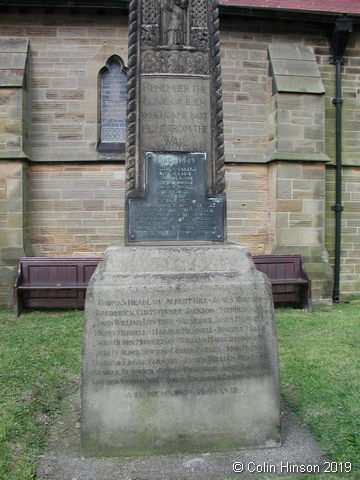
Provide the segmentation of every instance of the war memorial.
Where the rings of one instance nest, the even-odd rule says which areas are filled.
[[[89,284],[86,298],[82,382],[81,442],[84,456],[136,455],[278,446],[280,441],[279,373],[271,289],[266,277],[256,270],[247,248],[226,241],[226,207],[218,9],[216,0],[131,0],[129,8],[129,38],[125,245],[109,247]]]

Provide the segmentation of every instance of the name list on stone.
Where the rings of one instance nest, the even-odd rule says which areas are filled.
[[[268,371],[265,337],[265,326],[256,322],[253,313],[247,315],[247,297],[220,296],[216,297],[194,297],[190,295],[182,298],[146,298],[141,292],[142,299],[121,299],[114,301],[105,301],[99,300],[95,312],[96,322],[94,328],[93,376],[95,384],[114,384],[118,383],[137,384],[163,381],[174,384],[185,381],[196,381],[205,382],[258,375],[266,375]]]

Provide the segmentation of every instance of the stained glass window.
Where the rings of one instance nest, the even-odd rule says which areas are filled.
[[[127,82],[126,69],[120,57],[113,55],[108,60],[105,67],[100,72],[100,100],[99,104],[100,112],[100,126],[99,130],[100,136],[98,147],[98,151],[118,151],[120,152],[125,150],[126,132],[126,110],[127,88]]]

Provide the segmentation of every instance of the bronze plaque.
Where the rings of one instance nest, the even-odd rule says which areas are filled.
[[[206,197],[205,174],[206,153],[199,153],[146,152],[146,198],[128,198],[128,220],[129,242],[203,241],[210,242],[222,242],[224,238],[224,220],[225,198],[221,195],[215,198]]]

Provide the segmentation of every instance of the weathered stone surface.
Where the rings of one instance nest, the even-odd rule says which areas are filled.
[[[3,53],[3,52],[12,54],[15,52],[19,52],[26,53],[28,48],[28,39],[26,38],[19,38],[3,37],[1,38],[0,39],[0,52]]]
[[[316,61],[314,53],[313,48],[300,45],[294,45],[279,44],[275,45],[269,45],[269,51],[271,58],[278,59],[293,59],[305,61],[305,60],[310,61]]]
[[[143,81],[140,102],[142,106],[140,121],[140,131],[147,149],[152,150],[164,150],[165,145],[167,151],[177,151],[185,148],[189,151],[208,151],[211,140],[211,132],[210,117],[211,113],[209,80],[202,78],[185,78],[173,76],[162,77],[146,76]]]
[[[271,63],[275,74],[284,75],[306,77],[320,77],[319,68],[317,64],[314,56],[313,60],[298,60],[300,59],[293,60],[288,58],[280,59],[273,59]]]
[[[9,70],[4,69],[0,71],[0,86],[3,87],[21,87],[23,82],[24,73],[24,69],[7,69]]]
[[[217,1],[131,2],[129,12],[129,89],[126,188],[126,243],[145,245],[141,247],[114,247],[109,249],[89,284],[86,303],[82,381],[82,450],[85,455],[133,455],[188,451],[218,450],[252,446],[277,446],[279,442],[279,391],[278,364],[271,289],[267,278],[257,272],[246,249],[235,245],[195,246],[198,242],[225,242],[225,196],[219,39]],[[266,68],[265,63],[248,61],[252,68]],[[249,232],[256,230],[257,223],[250,221],[247,226]],[[243,128],[241,133],[257,133],[253,128]],[[172,245],[167,247],[149,246],[160,242]]]
[[[92,277],[87,293],[82,379],[82,447],[84,455],[130,455],[186,451],[220,450],[250,446],[277,446],[279,441],[278,365],[271,290],[266,277],[257,272],[245,248],[231,244],[219,246],[155,247],[112,247],[107,250],[104,260]]]
[[[313,77],[277,75],[276,80],[276,88],[278,92],[286,92],[290,91],[296,93],[302,92],[305,93],[312,93],[321,94],[325,92],[321,78]]]
[[[305,47],[298,45],[268,45],[271,69],[273,76],[273,85],[275,92],[298,92],[320,94],[326,93],[325,92],[319,69],[313,49],[310,47]]]
[[[27,167],[21,161],[1,161],[0,164],[0,305],[8,305],[12,298],[13,270],[20,256],[24,256],[28,252],[27,243],[27,232],[24,228],[24,213],[27,194]]]

